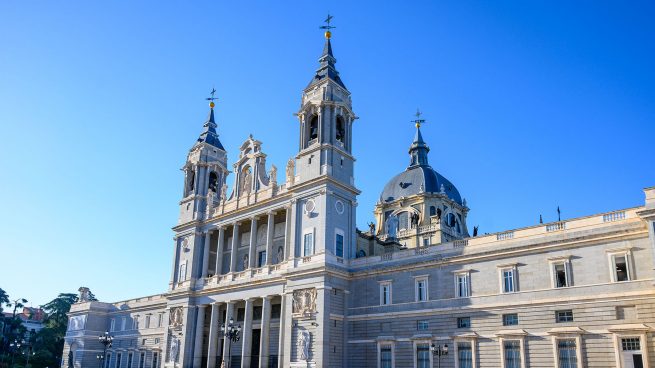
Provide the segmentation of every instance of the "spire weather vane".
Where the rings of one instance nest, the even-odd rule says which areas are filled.
[[[426,122],[425,119],[420,119],[420,118],[422,114],[418,108],[417,107],[417,111],[415,115],[416,116],[416,120],[412,120],[411,122],[415,124],[416,128],[420,128],[420,126]]]
[[[210,93],[211,97],[206,98],[206,100],[210,101],[210,106],[212,109],[215,105],[214,101],[219,99],[215,97],[214,96],[216,92],[216,89],[214,88],[213,87]]]
[[[331,36],[331,31],[329,30],[336,28],[336,27],[330,25],[332,18],[333,20],[333,15],[332,17],[328,12],[327,18],[323,21],[327,24],[323,26],[318,27],[320,28],[318,29],[322,29],[326,30],[325,35],[325,36],[328,40]]]

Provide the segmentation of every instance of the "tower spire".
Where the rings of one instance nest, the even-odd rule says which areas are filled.
[[[337,28],[330,24],[333,18],[329,13],[325,21],[323,21],[327,24],[318,28],[326,30],[324,34],[325,38],[325,42],[323,52],[319,60],[320,65],[315,75],[309,83],[308,87],[318,83],[324,79],[329,78],[345,89],[346,88],[339,76],[339,74],[335,67],[336,59],[333,54],[331,43],[331,35],[332,37],[331,29]]]
[[[215,105],[214,101],[219,99],[215,95],[216,91],[214,87],[210,93],[211,97],[205,99],[211,102],[209,104],[210,110],[206,121],[203,125],[203,130],[198,139],[197,142],[203,142],[209,144],[223,150],[225,149],[219,139],[216,129],[217,125],[215,122],[214,113],[214,109]]]
[[[423,139],[420,129],[421,125],[426,123],[425,119],[420,118],[422,114],[418,108],[415,115],[416,119],[411,121],[416,126],[416,132],[412,143],[409,149],[409,153],[411,158],[410,167],[415,166],[429,166],[428,161],[428,153],[430,149]]]

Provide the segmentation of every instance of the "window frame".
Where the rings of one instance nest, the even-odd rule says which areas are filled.
[[[519,313],[506,313],[502,314],[502,324],[504,327],[509,326],[515,326],[519,325],[520,321],[518,314]],[[507,323],[508,320],[510,316],[515,316],[516,323]]]
[[[336,257],[344,258],[346,244],[345,246],[345,233],[342,229],[338,228],[335,229],[334,244],[334,253]],[[342,240],[341,247],[341,255],[339,255],[338,248],[338,238],[340,235]]]
[[[558,323],[569,323],[574,322],[574,317],[573,310],[571,309],[568,309],[564,310],[556,310],[555,313],[555,322]],[[566,312],[570,312],[570,320],[563,320],[565,319],[560,320],[560,315],[564,316]]]
[[[477,368],[477,336],[473,334],[468,336],[455,336],[453,340],[454,360],[455,364],[455,368],[460,368],[459,355],[459,343],[469,343],[471,347],[471,359],[472,363],[471,368]]]
[[[457,327],[458,329],[471,328],[471,317],[469,316],[463,316],[461,317],[457,317]],[[461,323],[459,322],[466,320],[468,321],[468,326],[465,326]]]
[[[467,298],[471,297],[471,286],[470,271],[465,271],[455,272],[455,296],[458,298]],[[460,279],[464,279],[466,290],[465,296],[460,293]]]
[[[390,280],[384,280],[386,281],[381,281],[379,282],[380,292],[380,306],[384,306],[391,305],[393,304],[392,299],[393,301],[392,294],[392,281]],[[387,288],[388,292],[388,298],[387,303],[384,303],[385,287]]]
[[[649,351],[650,347],[648,343],[648,334],[650,330],[646,325],[640,325],[644,327],[636,327],[636,325],[627,324],[627,325],[610,326],[607,330],[613,334],[613,338],[615,357],[615,362],[617,367],[623,367],[622,358],[624,357],[624,353],[622,349],[622,339],[629,338],[639,338],[641,355],[644,368],[645,367],[650,367]]]
[[[416,330],[419,331],[429,331],[429,320],[425,319],[421,319],[423,320],[417,320],[416,326]],[[424,328],[419,328],[422,326],[424,326]]]
[[[433,367],[433,354],[431,350],[432,341],[430,340],[426,340],[420,339],[422,340],[414,340],[413,343],[413,367],[416,368],[418,367],[418,346],[421,345],[427,345],[428,347],[429,365],[429,367]]]
[[[415,282],[415,302],[425,302],[429,301],[429,291],[428,282],[429,276],[427,275],[423,275],[419,276],[414,276]],[[422,300],[419,296],[419,287],[420,283],[423,283],[423,297]]]
[[[504,345],[506,341],[519,341],[519,348],[520,368],[525,368],[525,337],[522,333],[521,335],[504,335],[499,338],[500,349],[501,363],[501,367],[504,368],[506,367],[505,352],[505,345]]]
[[[315,254],[315,232],[314,228],[308,228],[303,231],[302,251],[303,257],[307,257],[311,256]],[[307,248],[307,239],[308,235],[311,241],[310,244],[311,250],[309,254],[308,255]]]
[[[382,368],[382,347],[385,346],[389,346],[391,350],[391,368],[395,368],[395,341],[391,340],[380,340],[377,344],[377,354],[378,352],[377,366],[378,368]]]
[[[508,294],[515,293],[519,291],[518,278],[518,269],[517,264],[513,263],[513,264],[498,265],[499,278],[499,282],[500,290],[501,294]],[[512,273],[511,281],[512,285],[512,290],[505,290],[505,271],[511,271]]]
[[[573,286],[571,260],[571,256],[566,256],[562,257],[555,257],[549,259],[549,263],[551,275],[551,287],[559,289],[560,288],[565,288]],[[556,267],[559,265],[563,265],[565,274],[565,280],[566,284],[563,286],[558,286],[557,274]]]
[[[581,349],[582,343],[582,332],[584,331],[578,328],[576,332],[566,332],[562,333],[558,332],[548,332],[552,335],[551,338],[554,367],[559,367],[559,351],[558,342],[561,340],[575,340],[576,348],[576,363],[577,367],[583,367],[587,366],[584,363]]]
[[[111,318],[110,321],[110,325],[109,330],[110,332],[114,332],[115,330],[115,322],[116,322],[115,318]]]
[[[625,248],[623,249],[612,249],[607,251],[608,258],[610,271],[610,279],[612,283],[629,282],[634,281],[632,255],[632,248]],[[616,257],[624,257],[626,265],[626,273],[627,279],[622,281],[618,281],[618,276],[616,270]]]

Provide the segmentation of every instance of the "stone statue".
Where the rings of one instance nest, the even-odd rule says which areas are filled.
[[[476,237],[478,235],[478,231],[479,227],[478,226],[474,226],[473,233],[473,237]]]
[[[245,270],[249,268],[249,257],[248,255],[244,255],[242,264],[243,266],[243,270]]]
[[[221,188],[220,198],[221,202],[225,202],[226,201],[227,193],[227,184],[224,183]]]
[[[396,215],[390,215],[386,222],[386,233],[388,237],[392,238],[396,238],[399,222],[399,221]]]
[[[207,199],[207,204],[206,208],[207,210],[207,217],[209,217],[211,216],[211,212],[213,208],[214,204],[214,198],[215,194],[212,190],[208,190]]]
[[[179,341],[175,335],[171,336],[171,340],[169,354],[169,361],[172,362],[177,362],[178,358],[179,348]]]
[[[441,184],[440,188],[440,192],[441,194],[445,194],[445,188],[444,184]]]
[[[243,193],[249,193],[251,192],[252,180],[252,176],[250,170],[246,170],[244,173],[243,182],[242,187]]]
[[[418,227],[419,220],[419,216],[417,213],[413,213],[410,215],[411,221],[411,227],[413,228]]]
[[[87,287],[81,287],[77,290],[79,291],[78,303],[89,302],[90,300],[90,289]]]
[[[375,236],[375,223],[371,222],[369,222],[368,225],[369,227],[369,231],[371,235]]]
[[[295,163],[293,159],[294,158],[290,158],[287,163],[286,170],[286,178],[287,186],[293,185],[295,178]]]
[[[182,307],[175,307],[177,308],[172,308],[170,311],[169,323],[170,327],[176,328],[182,326]]]
[[[273,166],[272,164],[271,169],[269,176],[269,184],[273,184],[277,183],[277,168],[274,164]]]
[[[424,191],[424,185],[422,182],[419,187],[419,193],[423,193]]]
[[[297,342],[297,346],[300,360],[305,360],[305,361],[309,360],[309,353],[310,341],[311,337],[309,332],[306,330],[300,330]]]
[[[283,247],[279,246],[277,252],[277,263],[282,263],[283,261]]]

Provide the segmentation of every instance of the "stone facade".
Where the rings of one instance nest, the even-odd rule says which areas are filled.
[[[228,169],[227,154],[217,135],[213,104],[202,133],[190,151],[184,166],[184,189],[172,249],[173,263],[167,293],[114,303],[83,301],[72,306],[61,367],[148,368],[152,367],[213,368],[221,366],[244,367],[556,367],[647,367],[655,358],[652,328],[655,324],[654,262],[655,254],[655,188],[646,189],[645,206],[481,236],[470,236],[466,225],[467,205],[452,184],[427,165],[427,148],[419,129],[410,148],[411,165],[386,186],[374,213],[377,224],[364,234],[354,227],[358,190],[354,185],[352,125],[356,119],[350,95],[334,66],[336,61],[328,38],[315,76],[303,92],[299,111],[298,154],[287,162],[282,175],[267,166],[262,144],[251,136],[241,145],[239,159]],[[239,341],[226,340],[220,326],[231,318],[242,328]],[[97,337],[107,331],[115,339],[105,353]],[[448,355],[435,355],[432,348],[448,346]]]

